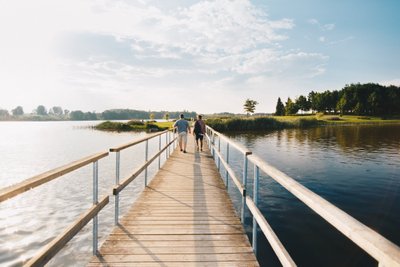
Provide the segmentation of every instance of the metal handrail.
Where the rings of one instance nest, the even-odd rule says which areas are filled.
[[[98,226],[97,215],[109,202],[109,196],[105,196],[99,203],[98,198],[98,160],[108,156],[109,152],[102,152],[95,154],[43,173],[6,188],[0,189],[0,203],[23,193],[29,190],[44,184],[80,168],[93,162],[93,206],[80,216],[80,218],[72,224],[62,233],[55,238],[47,245],[35,256],[28,261],[24,266],[43,266],[63,248],[89,221],[93,219],[93,254],[97,254],[98,234]]]
[[[328,222],[371,256],[378,261],[379,266],[400,266],[400,247],[338,208],[285,174],[255,155],[248,155],[244,154],[245,158],[255,165],[255,173],[254,194],[257,195],[258,173],[258,169],[260,169],[272,178],[296,197]],[[246,199],[241,202],[246,203],[255,220],[260,226],[281,262],[284,266],[290,265],[287,260],[291,257],[285,253],[284,247],[280,245],[273,245],[274,241],[280,243],[276,236],[270,235],[274,233],[271,228],[267,227],[265,218],[258,215],[262,214],[257,207],[257,197],[254,202],[251,198],[242,196],[242,199]],[[237,144],[222,134],[215,131],[211,127],[207,126],[207,137],[209,141],[209,145],[213,152],[213,155],[218,155],[218,164],[223,156],[220,153],[216,153],[215,136],[217,136],[236,148],[242,153],[249,151],[241,147],[234,144]],[[253,249],[255,248],[256,238],[256,227],[253,227]],[[246,188],[245,182],[237,189],[241,190]],[[218,151],[220,148],[220,144],[218,144]]]
[[[108,152],[101,152],[96,154],[95,154],[73,162],[65,165],[43,173],[23,181],[14,185],[9,186],[0,190],[0,203],[4,201],[34,188],[50,181],[73,171],[89,164],[95,162],[104,157],[108,156]]]
[[[177,136],[171,137],[172,132],[168,130],[159,133],[153,134],[126,144],[121,146],[110,149],[110,152],[116,152],[116,182],[113,188],[113,194],[115,197],[115,209],[114,219],[115,225],[119,225],[119,193],[134,180],[144,171],[145,173],[145,186],[147,186],[147,170],[148,166],[158,158],[158,168],[160,169],[161,165],[160,163],[161,155],[165,150],[167,159],[171,152],[170,146],[176,143]],[[120,152],[123,150],[141,143],[146,141],[145,154],[145,160],[144,164],[135,169],[131,175],[130,175],[121,182],[120,181]],[[156,137],[159,136],[159,151],[148,160],[148,141]],[[165,133],[165,146],[161,149],[161,136]]]
[[[289,176],[270,165],[260,158],[254,155],[250,155],[248,160],[252,162],[291,193],[328,222],[371,256],[378,261],[380,266],[400,266],[400,248],[395,244],[367,226],[357,220],[307,188],[302,185]]]

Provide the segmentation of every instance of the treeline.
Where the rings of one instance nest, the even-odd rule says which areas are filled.
[[[185,118],[196,118],[196,112],[182,111],[184,112],[178,111],[171,112],[167,111],[146,111],[126,109],[116,109],[112,110],[107,110],[101,113],[101,118],[105,120],[118,120],[141,119],[178,119],[180,114],[184,114]]]
[[[186,118],[196,118],[196,112],[183,111],[183,112],[176,111],[172,112],[164,111],[146,111],[126,109],[119,109],[107,110],[101,113],[91,112],[86,112],[79,110],[72,111],[55,106],[47,110],[46,106],[40,105],[30,113],[25,113],[22,106],[18,106],[10,111],[0,108],[0,120],[32,120],[36,121],[47,120],[111,120],[152,119],[177,119],[182,112]]]
[[[308,98],[302,95],[292,101],[289,97],[284,105],[279,97],[278,100],[275,115],[292,115],[297,113],[300,111],[307,111],[311,110],[317,112],[339,114],[370,115],[384,116],[385,115],[400,115],[400,87],[394,86],[385,86],[373,83],[361,84],[359,83],[347,85],[339,91],[336,90],[332,91],[316,92],[312,91],[308,94]]]

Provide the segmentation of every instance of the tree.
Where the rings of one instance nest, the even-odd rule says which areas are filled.
[[[168,121],[170,116],[168,112],[164,114],[164,119]]]
[[[70,114],[70,119],[73,120],[84,120],[84,113],[80,110],[76,110],[78,111],[72,111],[68,114]]]
[[[22,107],[21,106],[17,106],[16,108],[12,110],[12,114],[15,116],[19,116],[24,115],[24,112]]]
[[[346,107],[347,104],[346,97],[344,94],[342,96],[337,103],[336,108],[338,111],[339,109],[340,115],[344,115],[344,114]]]
[[[149,117],[151,121],[152,119],[152,122],[155,118],[155,117],[154,113],[150,113]]]
[[[47,115],[47,111],[45,107],[43,105],[39,105],[36,109],[36,113],[37,115],[41,115],[43,116]]]
[[[5,117],[9,117],[9,113],[8,110],[2,109],[0,109],[0,118],[3,117],[4,118]]]
[[[257,101],[249,99],[248,98],[245,102],[244,106],[244,110],[247,114],[248,115],[255,112],[255,108],[258,103]]]
[[[57,116],[62,116],[63,114],[63,109],[59,106],[55,106],[53,107],[49,110],[49,114],[53,114]]]
[[[285,114],[288,115],[293,115],[297,113],[298,109],[297,105],[289,98],[288,99],[285,106]]]
[[[281,97],[278,97],[278,101],[277,102],[275,115],[277,116],[281,116],[285,115],[285,107],[280,98]]]
[[[310,103],[305,96],[301,95],[295,100],[295,102],[296,104],[299,109],[303,111],[307,111],[311,108],[311,104]]]

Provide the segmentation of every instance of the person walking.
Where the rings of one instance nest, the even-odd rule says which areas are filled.
[[[176,129],[177,129],[178,135],[178,141],[180,149],[180,151],[183,151],[183,153],[186,153],[187,140],[187,136],[188,132],[189,134],[191,133],[189,123],[184,118],[184,114],[180,114],[180,119],[175,122],[173,126],[175,130]]]
[[[203,138],[206,132],[206,128],[205,123],[202,119],[202,115],[198,115],[198,119],[196,121],[194,125],[193,134],[195,135],[195,139],[196,143],[197,151],[200,149],[202,152],[203,150]],[[200,141],[200,146],[199,144]]]

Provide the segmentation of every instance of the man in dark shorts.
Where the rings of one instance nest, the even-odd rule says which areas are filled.
[[[203,138],[206,132],[206,127],[204,122],[202,119],[202,115],[198,115],[198,118],[195,123],[194,126],[193,135],[194,133],[195,137],[197,149],[198,150],[200,149],[202,152],[203,148]],[[199,144],[199,140],[200,142],[200,147]]]

